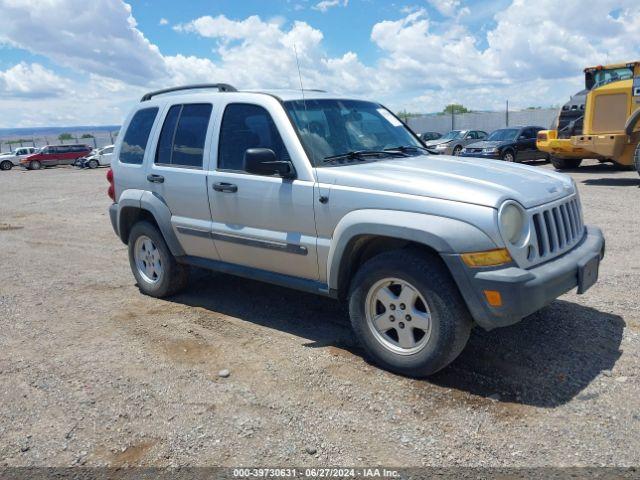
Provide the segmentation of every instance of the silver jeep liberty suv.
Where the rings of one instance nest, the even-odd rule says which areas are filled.
[[[128,247],[130,264],[141,292],[158,298],[174,294],[187,284],[189,266],[202,267],[346,300],[355,334],[372,360],[388,370],[411,376],[427,376],[445,367],[463,350],[474,323],[486,329],[512,325],[576,286],[580,294],[596,282],[605,242],[601,230],[584,225],[577,185],[565,175],[528,166],[485,160],[432,155],[398,118],[381,104],[313,91],[238,91],[225,83],[172,88],[146,94],[125,121],[109,174],[110,217],[115,232]]]

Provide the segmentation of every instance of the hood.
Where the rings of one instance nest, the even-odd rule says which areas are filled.
[[[481,141],[470,144],[465,147],[469,148],[495,148],[504,145],[513,143],[513,140],[506,140],[504,141]]]
[[[429,147],[431,147],[442,144],[450,143],[453,140],[449,139],[435,139],[437,140],[432,140],[425,142],[425,145]]]
[[[423,155],[409,158],[397,158],[345,166],[316,168],[318,180],[323,183],[444,199],[497,208],[507,199],[514,199],[527,209],[556,200],[574,192],[571,178],[563,174],[524,165],[497,161],[448,156]]]

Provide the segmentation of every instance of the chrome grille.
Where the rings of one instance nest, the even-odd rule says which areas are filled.
[[[555,257],[567,251],[580,241],[583,236],[584,230],[581,207],[579,198],[575,195],[557,202],[534,209],[532,213],[532,229],[531,244],[534,249],[529,259],[533,263],[538,263],[547,259]]]

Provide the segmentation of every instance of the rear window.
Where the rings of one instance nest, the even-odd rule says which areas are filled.
[[[130,122],[124,137],[120,153],[119,159],[121,163],[134,164],[142,164],[150,132],[158,112],[158,107],[153,107],[137,111]]]

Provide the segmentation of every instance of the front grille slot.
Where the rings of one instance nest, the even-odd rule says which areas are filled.
[[[529,259],[531,264],[535,264],[557,256],[572,248],[582,237],[584,230],[582,219],[580,201],[574,196],[569,199],[562,200],[549,205],[539,207],[531,212],[531,225],[532,229],[531,242],[536,244],[534,251],[538,257]]]

